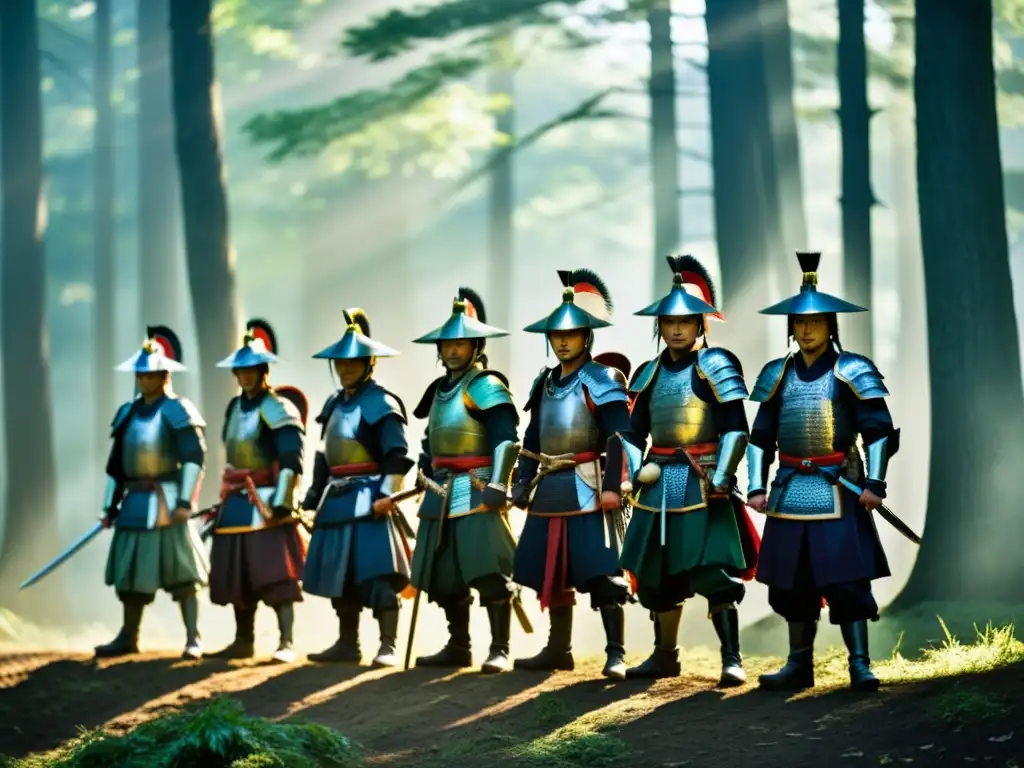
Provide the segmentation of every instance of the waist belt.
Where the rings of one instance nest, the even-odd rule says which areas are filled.
[[[453,472],[460,473],[470,472],[475,469],[479,469],[492,466],[494,460],[489,456],[459,456],[455,457],[437,457],[432,460],[432,468],[436,470],[445,469]]]
[[[844,464],[847,458],[846,452],[837,452],[821,456],[809,457],[799,457],[782,454],[779,455],[779,461],[781,466],[785,466],[793,468],[798,472],[804,474],[810,474],[814,472],[816,467],[823,467],[838,466]]]
[[[716,458],[719,444],[715,443],[702,443],[683,446],[658,446],[652,445],[648,454],[656,461],[666,462],[675,459],[685,461],[684,453],[696,459],[703,459],[707,462],[707,457]]]
[[[380,465],[373,462],[363,462],[332,466],[329,471],[330,475],[335,478],[356,476],[359,475],[372,475],[380,473]]]

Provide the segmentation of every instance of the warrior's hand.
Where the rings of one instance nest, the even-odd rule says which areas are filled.
[[[187,523],[191,516],[191,510],[190,505],[179,503],[174,510],[172,517],[172,524],[178,524]]]
[[[760,512],[764,512],[767,505],[767,496],[762,490],[753,494],[747,496],[746,506],[755,511]]]
[[[513,506],[523,510],[527,509],[529,502],[529,484],[524,482],[518,482],[513,488],[511,492],[511,502]]]
[[[387,516],[396,510],[395,502],[390,497],[385,497],[373,501],[372,508],[373,513],[376,518],[382,518]]]
[[[731,490],[730,486],[727,484],[720,486],[713,486],[711,489],[711,495],[721,497],[729,497]]]
[[[601,506],[606,511],[611,511],[621,507],[621,496],[613,491],[606,491],[601,492]]]
[[[883,499],[876,494],[866,488],[862,492],[859,498],[859,502],[865,507],[870,510],[876,509],[883,503]]]
[[[109,513],[103,515],[100,521],[103,528],[110,528],[113,524],[113,518]]]

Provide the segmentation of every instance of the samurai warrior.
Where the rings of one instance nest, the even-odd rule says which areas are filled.
[[[227,406],[222,436],[226,450],[227,465],[222,479],[221,500],[212,532],[210,598],[215,605],[233,605],[237,632],[233,642],[213,656],[220,658],[253,658],[256,605],[260,602],[274,608],[281,638],[272,659],[286,664],[295,660],[293,645],[294,603],[302,601],[301,582],[307,547],[298,530],[294,496],[302,470],[304,433],[307,407],[303,394],[293,387],[270,387],[268,367],[278,361],[276,337],[266,321],[250,320],[241,347],[219,363],[218,367],[231,369],[242,391]]]
[[[504,330],[487,325],[484,304],[475,291],[462,286],[453,302],[451,316],[438,328],[415,340],[415,344],[434,344],[446,373],[431,383],[413,412],[416,417],[429,419],[419,460],[419,483],[427,490],[419,510],[420,521],[413,563],[412,583],[445,611],[450,637],[439,653],[417,658],[416,666],[467,667],[472,665],[469,625],[472,588],[477,591],[487,612],[491,631],[491,645],[481,672],[498,673],[509,669],[510,627],[514,586],[511,579],[516,544],[507,516],[508,485],[520,449],[517,440],[518,415],[504,374],[487,368],[486,339],[508,335]]]
[[[785,666],[777,672],[760,676],[761,688],[797,690],[814,686],[813,647],[820,610],[827,602],[831,623],[839,625],[848,650],[851,688],[872,692],[880,684],[870,669],[867,620],[878,620],[878,608],[871,589],[872,580],[891,575],[870,510],[880,507],[885,496],[887,464],[898,449],[899,438],[884,399],[889,394],[874,363],[866,357],[844,351],[840,344],[837,314],[867,310],[817,290],[818,253],[797,253],[804,276],[800,292],[760,312],[788,317],[788,339],[795,338],[800,351],[769,362],[758,375],[750,400],[760,403],[747,450],[749,475],[748,506],[767,514],[756,579],[768,585],[770,607],[788,622],[790,652]],[[768,469],[778,451],[779,465],[770,489],[766,488]],[[858,434],[866,447],[866,469],[857,441]],[[863,490],[854,494],[844,483]]]
[[[114,588],[123,606],[123,627],[111,642],[95,648],[96,657],[113,657],[137,653],[142,614],[160,588],[168,592],[179,605],[186,632],[183,658],[198,659],[202,655],[198,625],[197,587],[202,581],[199,568],[204,558],[189,521],[194,511],[204,472],[206,450],[203,418],[191,401],[173,394],[170,374],[184,370],[180,341],[171,329],[158,325],[147,329],[147,340],[133,357],[119,365],[116,370],[135,372],[137,395],[118,409],[111,425],[112,446],[107,463],[102,525],[115,528],[106,567],[105,583]]]
[[[602,457],[610,440],[620,441],[630,430],[625,377],[629,372],[599,362],[591,356],[594,329],[610,326],[612,303],[609,292],[597,274],[585,269],[558,272],[563,285],[562,304],[548,315],[523,330],[545,335],[560,364],[542,370],[534,381],[524,410],[530,413],[513,492],[513,502],[528,512],[517,550],[514,577],[518,583],[538,592],[542,609],[550,609],[550,635],[546,646],[537,656],[515,660],[516,669],[573,670],[571,643],[573,612],[576,590],[590,595],[592,607],[600,612],[607,639],[604,676],[617,679],[625,678],[623,605],[631,599],[629,583],[618,563],[624,527],[621,496],[624,452],[621,447],[610,452],[602,472]]]
[[[407,416],[403,402],[373,379],[377,359],[400,354],[371,338],[368,316],[359,308],[344,312],[347,326],[342,338],[313,357],[331,361],[341,387],[327,399],[316,421],[321,425],[322,448],[315,456],[313,480],[302,507],[316,512],[304,577],[304,591],[330,599],[339,619],[339,640],[322,652],[308,655],[312,662],[359,662],[361,658],[358,634],[360,612],[364,607],[373,611],[380,627],[380,647],[373,664],[376,668],[397,666],[396,650],[400,595],[409,586],[411,552],[403,528],[395,523],[401,513],[388,497],[402,490],[404,476],[416,463],[408,457],[405,430]]]
[[[740,651],[737,607],[746,594],[743,581],[752,578],[758,544],[757,533],[735,493],[735,474],[747,444],[748,428],[744,405],[747,393],[739,360],[727,349],[707,346],[707,319],[722,319],[715,307],[714,282],[693,256],[669,256],[674,281],[669,294],[634,314],[656,318],[654,334],[667,344],[663,353],[639,367],[630,384],[632,437],[642,452],[649,434],[652,443],[643,466],[634,478],[633,514],[625,538],[620,564],[637,578],[639,600],[651,613],[656,641],[653,654],[643,663],[626,671],[629,678],[656,678],[680,674],[677,641],[683,602],[697,594],[707,598],[710,618],[721,643],[722,670],[719,686],[740,686],[745,680]]]

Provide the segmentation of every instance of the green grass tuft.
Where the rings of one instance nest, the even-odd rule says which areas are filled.
[[[537,724],[542,727],[553,727],[570,719],[570,709],[555,693],[541,693],[534,701],[534,718]]]
[[[628,750],[626,744],[618,738],[602,732],[592,731],[571,732],[563,734],[557,731],[549,736],[512,749],[511,754],[523,765],[532,768],[600,768],[620,765]]]
[[[309,724],[281,724],[247,716],[240,702],[221,698],[212,701],[201,709],[167,715],[148,722],[122,736],[112,736],[97,730],[86,732],[56,753],[4,761],[5,768],[141,768],[182,768],[199,765],[210,768],[304,768],[312,765],[333,768],[354,768],[363,764],[360,752],[347,738],[324,726]]]
[[[952,725],[956,725],[985,720],[1007,713],[1010,709],[1004,697],[970,688],[958,683],[953,689],[935,695],[927,700],[926,709],[935,719],[940,719]]]

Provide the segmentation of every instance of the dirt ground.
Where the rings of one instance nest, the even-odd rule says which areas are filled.
[[[713,690],[715,666],[710,656],[692,664],[678,680],[610,684],[600,678],[596,660],[582,664],[575,672],[549,675],[515,672],[490,678],[471,672],[454,674],[414,669],[407,673],[354,667],[300,664],[291,667],[261,663],[186,662],[155,654],[97,664],[89,656],[23,654],[0,656],[0,754],[19,756],[56,747],[85,727],[103,726],[116,733],[165,712],[221,694],[241,699],[250,714],[277,719],[298,718],[334,727],[363,746],[375,766],[587,765],[586,755],[517,758],[511,747],[530,743],[562,728],[556,740],[571,740],[590,721],[622,751],[616,765],[754,768],[845,764],[845,759],[861,765],[980,765],[1007,768],[1024,764],[1024,733],[1020,707],[1024,686],[1024,664],[977,676],[884,686],[878,694],[865,696],[829,687],[797,698],[757,691],[752,684],[726,694]],[[747,665],[751,680],[766,667],[756,661]],[[591,747],[602,749],[601,736]]]

